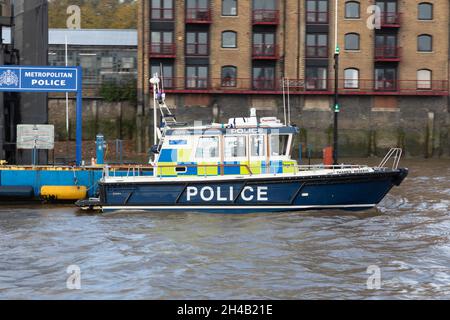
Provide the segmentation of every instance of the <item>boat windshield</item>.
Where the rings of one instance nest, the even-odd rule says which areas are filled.
[[[246,137],[244,136],[225,136],[224,140],[225,158],[247,157],[246,156]]]
[[[271,156],[286,156],[288,151],[287,148],[289,137],[289,135],[271,135],[270,138],[270,150]]]
[[[219,156],[219,137],[215,136],[213,137],[200,137],[199,139],[198,146],[196,152],[196,158],[203,159],[214,158],[218,158]]]

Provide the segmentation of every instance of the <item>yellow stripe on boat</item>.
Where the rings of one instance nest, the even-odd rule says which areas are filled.
[[[86,198],[87,194],[87,186],[42,186],[40,194],[44,199],[63,200],[82,200]]]

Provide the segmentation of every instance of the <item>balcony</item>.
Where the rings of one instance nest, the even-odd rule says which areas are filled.
[[[328,24],[329,22],[329,13],[326,11],[307,11],[306,14],[306,23],[309,24]]]
[[[326,59],[328,59],[328,47],[327,45],[323,46],[315,45],[309,45],[307,46],[306,47],[306,58]]]
[[[278,87],[280,86],[276,85],[276,82],[274,78],[268,78],[260,77],[256,79],[253,79],[252,84],[252,89],[254,90],[261,91],[265,91],[267,90],[272,91],[278,89]]]
[[[272,44],[255,44],[257,45],[253,45],[252,54],[252,58],[256,60],[274,60],[278,59],[278,49],[276,45]]]
[[[174,19],[174,9],[172,8],[167,9],[165,8],[152,8],[151,11],[151,20],[154,21],[173,21]]]
[[[279,11],[277,10],[253,10],[253,12],[252,21],[254,25],[278,25],[279,23]]]
[[[401,48],[399,47],[385,46],[381,47],[376,47],[375,50],[375,61],[378,62],[399,62],[401,59]]]
[[[186,23],[193,24],[211,24],[212,20],[211,9],[207,8],[190,8],[186,9]]]
[[[400,28],[401,24],[401,15],[400,13],[396,13],[382,12],[380,15],[380,24],[381,28]]]
[[[150,46],[150,57],[155,58],[175,58],[176,56],[176,47],[174,43],[151,43]]]
[[[166,92],[174,93],[237,94],[269,94],[282,95],[282,79],[276,78],[267,78],[261,77],[256,79],[246,78],[210,78],[194,77],[186,78],[183,77],[179,78],[165,78],[164,81]],[[415,96],[449,96],[448,80],[393,80],[339,79],[339,94],[349,96],[379,95],[384,96],[394,95]],[[334,91],[334,79],[318,79],[311,78],[307,79],[289,79],[290,94],[295,95],[333,95]]]
[[[204,90],[209,88],[209,79],[204,77],[187,77],[185,80],[185,85],[186,89],[191,90]]]

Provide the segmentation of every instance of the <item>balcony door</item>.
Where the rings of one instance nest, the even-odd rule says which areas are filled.
[[[275,34],[273,33],[254,33],[253,38],[253,54],[256,56],[274,56],[275,54]]]
[[[397,72],[396,68],[390,67],[377,67],[375,70],[375,90],[380,91],[396,91],[397,89]]]
[[[383,58],[395,58],[398,56],[397,43],[397,36],[395,35],[381,34],[376,36],[376,41],[375,45],[376,51],[376,57]]]
[[[153,31],[151,34],[151,51],[152,53],[163,54],[174,54],[173,45],[173,32],[169,31]]]
[[[393,24],[397,23],[398,9],[397,1],[387,0],[383,1],[377,1],[376,4],[380,9],[381,13],[381,19],[383,24]]]

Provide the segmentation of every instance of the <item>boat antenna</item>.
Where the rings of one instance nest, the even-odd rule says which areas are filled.
[[[161,90],[163,94],[164,92],[164,80],[163,65],[164,64],[160,63],[160,67],[161,81]]]
[[[290,99],[290,84],[289,79],[286,79],[287,89],[287,97],[288,103],[287,101],[288,105],[287,103],[288,111],[288,124],[291,125],[291,116]]]
[[[158,76],[158,73],[155,73],[153,77],[150,80],[151,85],[152,83],[153,89],[153,100],[154,106],[153,110],[154,116],[154,145],[158,145],[157,130],[158,130],[157,125],[157,100],[158,88],[160,80]]]
[[[286,102],[285,85],[285,78],[283,78],[282,81],[282,85],[283,99],[283,103],[284,119],[284,124],[287,125],[286,118],[287,120],[286,113]]]

